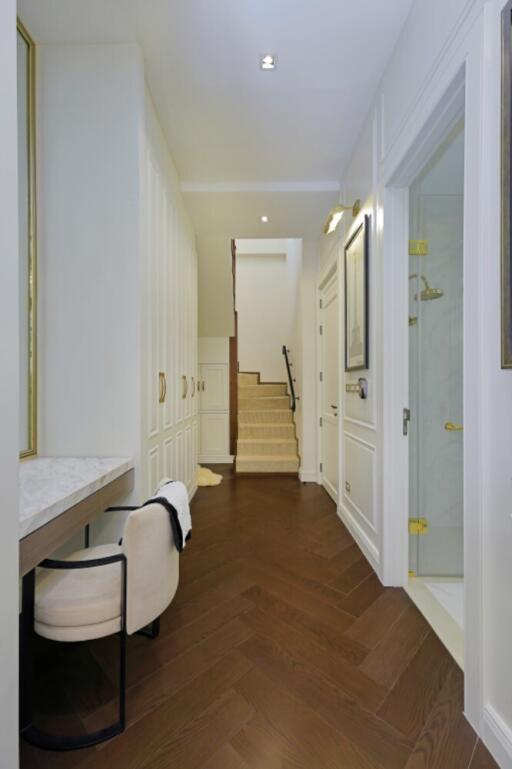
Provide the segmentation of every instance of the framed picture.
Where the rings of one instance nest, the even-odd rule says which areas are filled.
[[[369,365],[369,261],[369,217],[365,216],[363,222],[345,245],[345,371],[351,371],[368,369]]]
[[[501,159],[501,185],[502,189],[501,212],[501,362],[502,368],[512,368],[512,250],[511,215],[512,151],[511,147],[512,135],[512,50],[511,42],[512,32],[512,0],[504,8],[502,14],[502,96],[501,100],[502,112]]]

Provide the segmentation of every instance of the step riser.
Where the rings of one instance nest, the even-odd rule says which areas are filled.
[[[289,409],[289,399],[285,397],[268,397],[264,398],[239,399],[239,411],[266,410],[282,410]]]
[[[258,375],[250,373],[238,373],[238,386],[253,385],[258,385]]]
[[[268,423],[277,424],[293,424],[292,413],[290,410],[272,410],[268,411],[263,409],[258,411],[253,410],[239,411],[239,424],[264,424]]]
[[[287,388],[285,384],[259,384],[261,385],[245,386],[239,387],[238,394],[240,399],[248,399],[273,396],[287,396]]]
[[[295,439],[295,430],[293,424],[285,425],[268,424],[258,425],[246,425],[240,424],[238,433],[240,439],[266,439],[264,438],[290,440]]]
[[[298,458],[294,458],[274,460],[269,458],[237,457],[236,468],[237,472],[256,473],[273,473],[298,472],[299,466],[299,462]]]
[[[297,444],[296,440],[288,441],[264,441],[238,440],[237,445],[237,456],[271,455],[275,456],[282,455],[289,457],[297,454]]]

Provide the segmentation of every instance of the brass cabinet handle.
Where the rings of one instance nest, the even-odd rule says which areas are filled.
[[[188,391],[188,383],[186,375],[182,375],[182,399],[185,399],[187,395]]]
[[[192,390],[191,397],[194,397],[195,395],[196,389],[196,385],[195,378],[193,377],[191,378],[192,382]]]
[[[159,372],[159,403],[163,403],[165,400],[165,392],[166,388],[165,381],[165,376],[164,372]]]
[[[202,392],[206,391],[205,390],[205,380],[203,380],[202,383]]]
[[[166,375],[164,371],[163,373],[163,382],[164,388],[163,397],[163,401],[164,403],[166,399],[167,389]]]
[[[455,423],[448,421],[449,422],[445,422],[444,427],[445,431],[453,431],[458,432],[463,431],[463,426],[464,425]]]

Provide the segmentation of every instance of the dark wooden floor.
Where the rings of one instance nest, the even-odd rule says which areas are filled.
[[[229,473],[220,487],[199,490],[193,504],[194,536],[182,558],[180,587],[175,601],[162,618],[161,636],[153,642],[136,636],[129,640],[128,729],[122,736],[98,748],[64,754],[46,753],[22,744],[22,769],[305,769],[489,769],[497,767],[463,716],[463,675],[402,590],[383,588],[335,513],[334,505],[322,489],[314,485],[302,485],[293,478],[232,478]],[[115,638],[77,646],[40,644],[38,689],[43,692],[39,724],[59,730],[90,731],[113,720],[117,650]]]

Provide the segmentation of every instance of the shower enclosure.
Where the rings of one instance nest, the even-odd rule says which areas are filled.
[[[410,187],[409,300],[409,387],[410,391],[409,462],[410,570],[417,576],[463,576],[463,224],[464,134],[463,125],[457,125]]]

